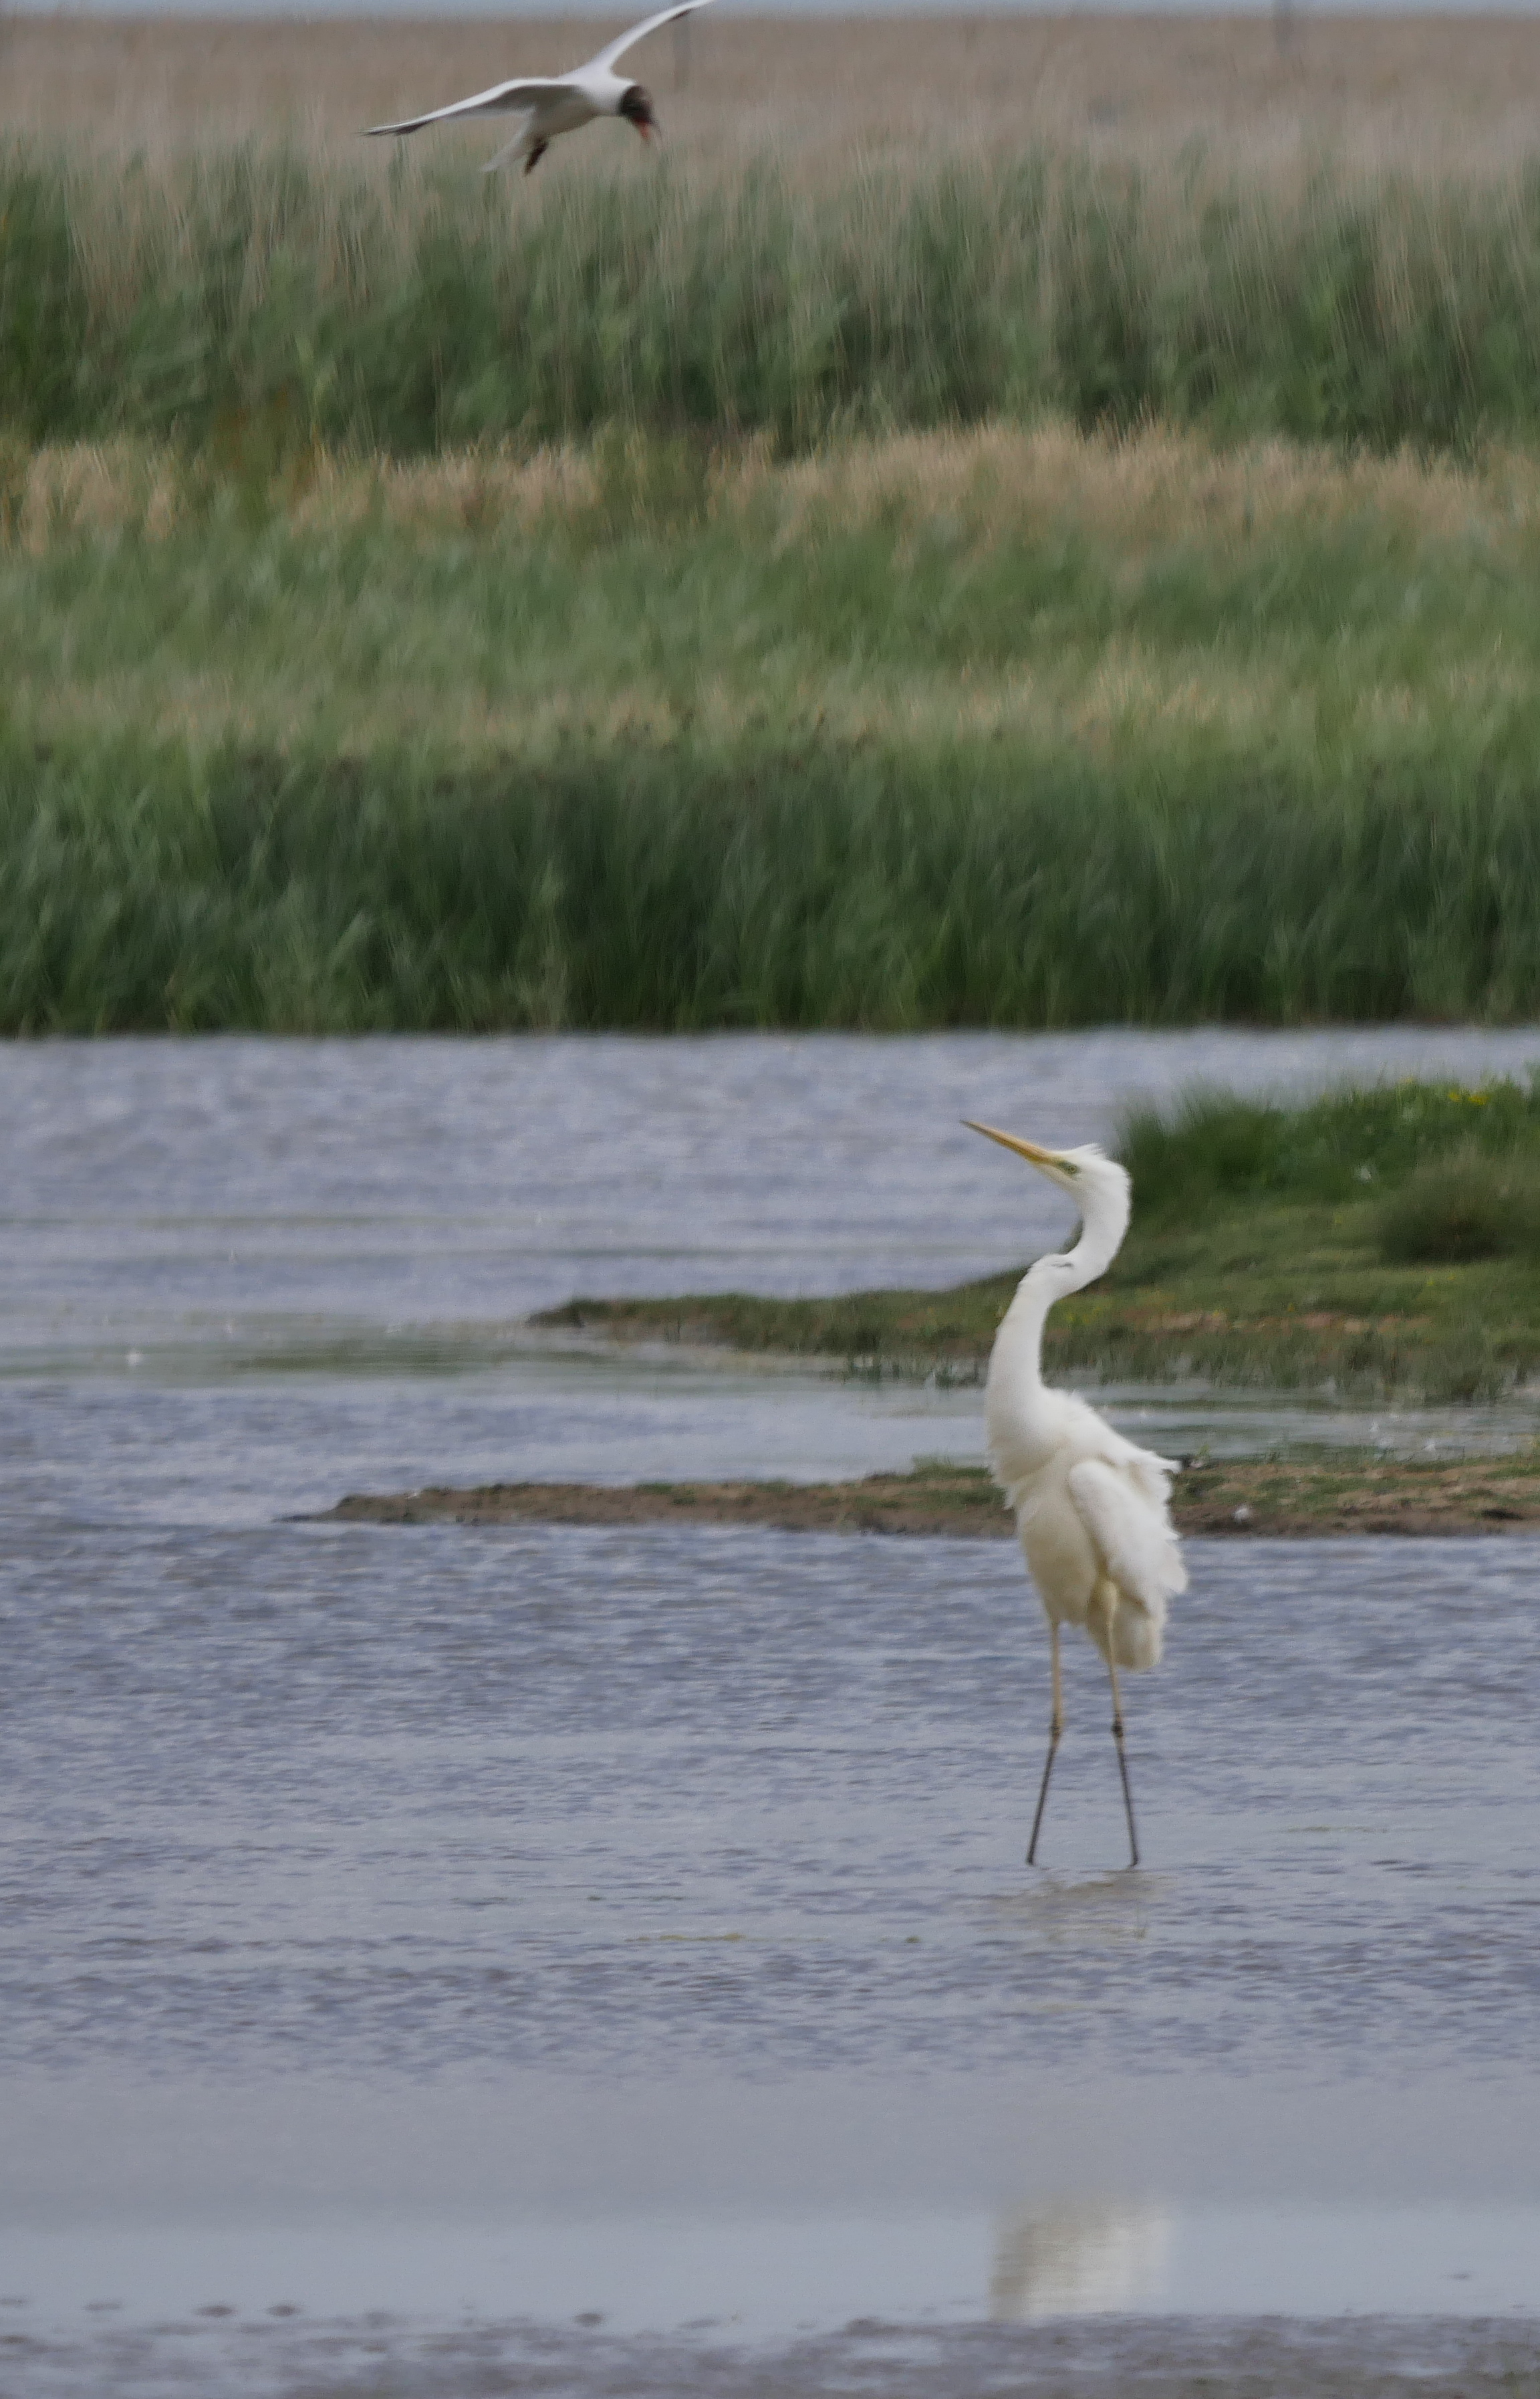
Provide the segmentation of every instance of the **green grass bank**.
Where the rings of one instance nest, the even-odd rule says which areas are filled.
[[[236,149],[138,162],[11,144],[0,156],[0,418],[35,440],[135,433],[190,441],[317,440],[407,454],[490,439],[546,440],[618,425],[734,439],[761,432],[788,453],[845,429],[927,428],[1060,413],[1086,427],[1166,420],[1223,434],[1465,448],[1497,435],[1526,439],[1540,422],[1540,172],[1477,182],[1319,169],[1304,183],[1222,174],[1192,153],[1141,169],[1047,149],[1013,156],[966,153],[806,184],[773,161],[698,182],[672,171],[526,189],[434,159],[335,161],[296,151]]]
[[[1540,1368],[1540,1088],[1500,1081],[1475,1091],[1413,1083],[1335,1093],[1299,1109],[1198,1091],[1170,1112],[1132,1117],[1117,1146],[1134,1179],[1134,1213],[1128,1239],[1104,1278],[1050,1312],[1044,1344],[1047,1368],[1139,1383],[1185,1380],[1466,1401],[1497,1396]],[[998,1322],[1022,1268],[944,1292],[875,1292],[796,1302],[732,1294],[652,1301],[574,1301],[539,1321],[621,1340],[679,1341],[839,1359],[854,1373],[967,1381],[982,1374]]]

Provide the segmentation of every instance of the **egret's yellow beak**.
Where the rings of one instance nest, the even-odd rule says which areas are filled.
[[[1041,1147],[1024,1139],[975,1120],[964,1119],[965,1126],[998,1143],[1039,1167],[1073,1173],[1076,1171],[1073,1162],[1060,1154]]]

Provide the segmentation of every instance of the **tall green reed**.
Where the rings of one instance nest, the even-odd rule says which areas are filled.
[[[1075,754],[982,749],[937,756],[821,746],[798,752],[708,753],[684,745],[436,772],[405,753],[351,762],[226,748],[200,755],[125,739],[42,751],[0,740],[0,1029],[242,1026],[272,1028],[1068,1025],[1100,1022],[1533,1015],[1540,1008],[1540,773],[1478,772],[1455,797],[1437,763],[1408,762],[1360,790],[1302,791],[1280,775],[1194,760],[1177,786],[1144,761],[1100,766]]]
[[[134,431],[230,443],[321,440],[409,454],[490,437],[539,440],[621,422],[665,432],[766,435],[790,452],[845,426],[919,427],[1058,410],[1090,427],[1164,416],[1219,428],[1363,442],[1464,445],[1540,424],[1540,172],[1482,185],[1317,173],[1299,187],[1221,180],[1192,164],[1148,171],[1045,152],[937,161],[908,171],[856,169],[842,187],[803,190],[771,161],[731,180],[574,181],[545,196],[452,167],[399,163],[387,176],[300,154],[237,149],[125,169],[14,144],[0,154],[0,417],[37,439]]]

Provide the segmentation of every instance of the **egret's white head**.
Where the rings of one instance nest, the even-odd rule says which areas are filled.
[[[965,1124],[1023,1158],[1074,1199],[1082,1218],[1082,1239],[1077,1250],[1087,1265],[1094,1254],[1105,1264],[1116,1252],[1127,1229],[1131,1209],[1131,1185],[1127,1171],[1094,1143],[1058,1152],[978,1121],[964,1119]]]

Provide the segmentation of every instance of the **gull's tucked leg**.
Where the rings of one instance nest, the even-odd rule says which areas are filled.
[[[1059,1624],[1050,1619],[1052,1693],[1052,1712],[1049,1743],[1026,1861],[1029,1865],[1035,1863],[1035,1851],[1044,1816],[1052,1769],[1062,1729],[1062,1714]]]
[[[547,145],[544,141],[532,140],[534,129],[532,123],[527,115],[520,120],[518,131],[485,165],[483,172],[491,174],[506,164],[528,154],[525,173],[530,173]]]

